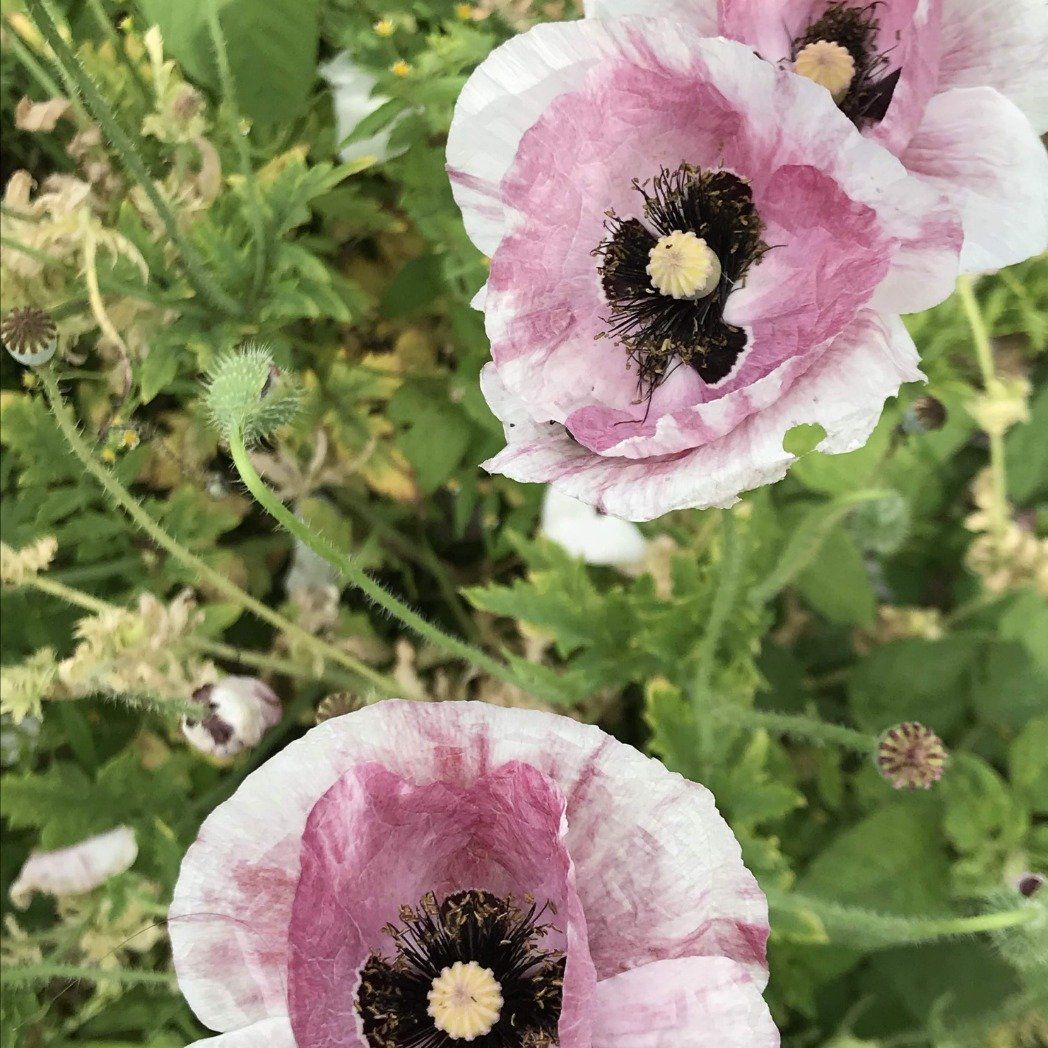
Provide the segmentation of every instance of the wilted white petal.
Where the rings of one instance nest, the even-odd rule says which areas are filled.
[[[591,564],[628,568],[639,565],[644,559],[648,544],[638,527],[634,524],[609,514],[603,514],[591,506],[561,492],[552,487],[547,489],[542,512],[541,533],[573,555]]]
[[[253,677],[230,676],[212,685],[206,685],[195,692],[193,698],[207,709],[207,715],[201,719],[183,718],[181,729],[185,738],[197,749],[215,757],[228,757],[257,745],[267,729],[278,723],[282,715],[281,701],[266,684]]]

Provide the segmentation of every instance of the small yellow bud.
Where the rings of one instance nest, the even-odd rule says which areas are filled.
[[[849,51],[841,45],[832,41],[820,40],[809,44],[800,50],[794,62],[794,72],[811,80],[830,91],[835,101],[840,102],[847,93],[853,81],[856,71],[855,62]]]
[[[390,18],[383,18],[375,23],[373,27],[375,33],[380,37],[389,38],[396,32],[396,25]]]
[[[412,68],[410,64],[404,60],[400,59],[393,63],[390,67],[390,72],[397,77],[405,78],[410,75]]]
[[[468,21],[473,19],[475,10],[474,6],[468,3],[459,3],[455,5],[455,15],[461,20]]]

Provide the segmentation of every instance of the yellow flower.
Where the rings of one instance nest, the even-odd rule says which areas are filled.
[[[409,76],[412,70],[411,65],[401,58],[390,66],[390,72],[396,76],[403,78]]]
[[[473,5],[468,3],[459,3],[455,5],[455,13],[458,18],[464,21],[472,20],[474,17],[475,9]]]
[[[383,18],[376,22],[373,27],[374,31],[378,36],[386,38],[391,37],[396,31],[396,24],[388,18]]]

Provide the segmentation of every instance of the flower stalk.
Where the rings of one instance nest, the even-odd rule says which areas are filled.
[[[443,631],[389,592],[348,556],[340,552],[323,536],[317,533],[292,513],[266,485],[251,462],[241,429],[235,425],[227,429],[227,438],[232,459],[242,481],[256,500],[279,524],[334,567],[374,603],[426,641],[458,658],[468,662],[483,672],[504,682],[532,693],[540,690],[534,683],[525,680],[511,667],[466,642]],[[563,697],[556,692],[542,696],[553,701],[562,701]]]
[[[175,540],[148,514],[114,474],[95,459],[79,431],[63,398],[53,370],[41,369],[39,374],[49,406],[58,426],[71,450],[84,467],[98,482],[110,497],[153,541],[223,596],[301,643],[325,662],[338,664],[365,679],[384,695],[394,695],[399,690],[393,681],[354,657],[308,632],[253,597]]]
[[[957,292],[968,323],[984,388],[988,394],[992,394],[998,382],[989,330],[975,294],[975,282],[971,276],[964,275],[958,279]],[[999,536],[1007,529],[1008,515],[1006,461],[1003,431],[986,429],[990,448],[990,465],[992,480],[992,498],[991,511],[994,531]]]

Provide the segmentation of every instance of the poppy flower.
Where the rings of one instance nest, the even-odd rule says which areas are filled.
[[[1048,250],[1048,158],[1038,136],[1048,131],[1048,5],[1042,0],[587,0],[586,11],[591,17],[612,18],[643,13],[679,19],[697,35],[721,35],[751,45],[765,58],[821,83],[863,134],[890,149],[911,172],[948,195],[964,222],[963,271],[992,271]]]
[[[596,729],[559,716],[470,702],[430,704],[387,701],[323,723],[258,769],[207,819],[182,865],[168,922],[181,990],[202,1022],[226,1034],[199,1044],[283,1048],[522,1048],[762,1048],[779,1042],[761,991],[766,981],[767,906],[709,792]]]
[[[953,290],[962,236],[959,220],[941,192],[910,176],[895,156],[863,136],[819,85],[761,60],[745,44],[688,34],[680,24],[664,19],[617,19],[540,26],[498,48],[473,74],[459,99],[448,142],[449,175],[471,239],[491,257],[490,279],[476,301],[484,309],[493,358],[480,378],[488,404],[503,421],[509,446],[484,467],[522,481],[545,482],[610,514],[638,522],[685,507],[731,506],[741,491],[780,479],[793,459],[782,445],[786,431],[802,423],[820,423],[826,432],[818,450],[843,453],[862,446],[900,384],[920,378],[916,349],[896,314],[934,306]]]

